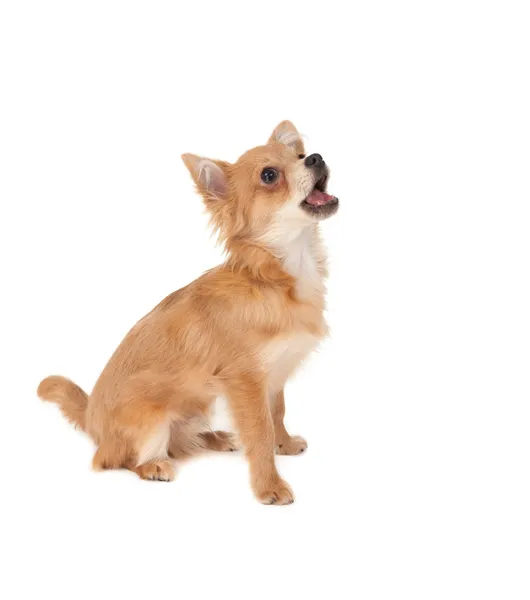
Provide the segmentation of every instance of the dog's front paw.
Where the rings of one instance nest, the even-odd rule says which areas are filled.
[[[254,491],[257,498],[261,503],[268,505],[284,505],[294,503],[294,495],[289,485],[279,477],[277,479],[262,486],[258,484],[254,486]]]
[[[298,436],[292,436],[283,441],[277,444],[276,449],[276,453],[280,455],[295,455],[303,453],[307,448],[307,443],[302,437]]]

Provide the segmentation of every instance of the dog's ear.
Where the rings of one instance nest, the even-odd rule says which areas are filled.
[[[272,142],[274,141],[279,142],[293,149],[299,154],[304,154],[305,152],[304,145],[300,135],[293,123],[288,120],[284,120],[274,130],[268,142]]]
[[[181,156],[192,177],[196,185],[198,192],[203,196],[205,200],[222,199],[226,197],[228,189],[228,183],[227,170],[228,164],[222,161],[214,160],[187,153]]]

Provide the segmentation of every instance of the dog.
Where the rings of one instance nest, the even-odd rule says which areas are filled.
[[[253,493],[264,504],[291,504],[294,499],[293,492],[277,471],[274,454],[296,455],[308,448],[304,438],[289,435],[284,425],[284,384],[328,332],[324,316],[325,301],[326,259],[319,232],[319,222],[338,212],[339,199],[326,193],[329,169],[319,153],[306,156],[301,136],[289,120],[278,124],[267,143],[249,150],[233,164],[189,154],[181,155],[205,204],[213,226],[225,248],[227,257],[225,263],[206,272],[192,283],[166,297],[131,329],[106,365],[90,396],[72,381],[60,376],[50,376],[40,383],[37,394],[44,400],[56,402],[68,420],[91,436],[97,446],[93,461],[95,470],[125,468],[134,471],[144,480],[173,481],[176,461],[201,450],[232,451],[242,445],[248,460]],[[208,429],[208,414],[217,395],[224,395],[239,435]]]

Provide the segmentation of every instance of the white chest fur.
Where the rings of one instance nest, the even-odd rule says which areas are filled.
[[[262,366],[268,375],[268,386],[270,391],[277,391],[281,389],[285,383],[287,379],[318,344],[321,341],[319,337],[305,333],[301,333],[288,337],[279,337],[272,340],[266,344],[261,353]]]
[[[276,219],[262,239],[281,261],[283,269],[296,279],[296,293],[299,299],[313,305],[318,312],[323,308],[325,257],[320,241],[317,225],[304,217],[298,206],[288,205],[281,210]],[[325,324],[322,320],[322,335],[315,335],[302,331],[284,336],[279,336],[268,342],[261,352],[262,365],[268,374],[269,390],[274,392],[282,388],[287,379],[317,345],[325,334]],[[317,319],[322,319],[320,314]]]

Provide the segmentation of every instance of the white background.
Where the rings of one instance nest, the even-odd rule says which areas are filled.
[[[2,571],[0,590],[3,598],[229,598],[466,599],[529,599],[530,589],[530,377],[530,215],[530,23],[524,2],[227,2],[23,2],[0,4],[0,169],[2,289],[1,314]],[[179,155],[186,151],[229,160],[265,141],[275,125],[287,117],[305,134],[308,150],[321,152],[333,171],[329,190],[341,198],[340,212],[322,227],[330,254],[329,321],[334,334],[287,389],[288,428],[310,441],[307,455],[278,458],[279,470],[295,489],[296,503],[289,507],[263,507],[252,498],[242,455],[207,456],[183,466],[173,484],[150,484],[127,472],[91,473],[92,443],[34,394],[42,376],[66,374],[89,392],[106,361],[129,328],[167,294],[184,285],[222,259],[206,230],[206,218]]]

